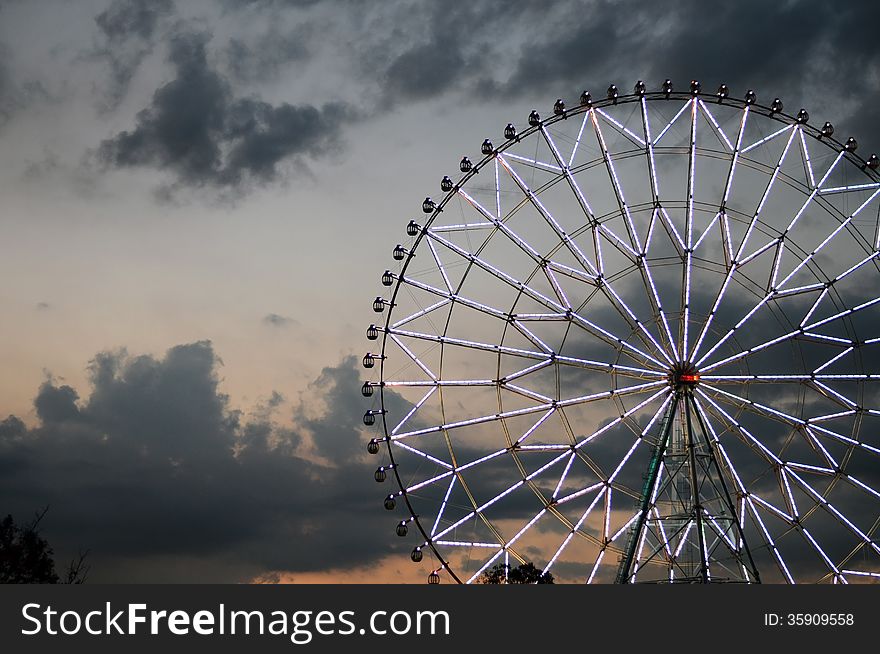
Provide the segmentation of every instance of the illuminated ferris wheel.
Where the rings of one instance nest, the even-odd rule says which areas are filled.
[[[483,141],[480,158],[460,160],[460,177],[443,176],[441,200],[424,200],[425,219],[407,224],[408,241],[393,248],[396,266],[381,277],[389,292],[372,305],[382,319],[366,331],[377,346],[362,361],[376,375],[361,388],[372,404],[363,421],[376,432],[367,449],[381,458],[374,478],[395,485],[384,505],[398,516],[396,534],[412,543],[411,556],[432,583],[505,580],[511,570],[530,563],[559,582],[626,583],[843,583],[880,581],[880,272],[878,265],[880,186],[877,155],[859,158],[856,140],[837,141],[831,123],[814,126],[805,110],[789,115],[778,98],[763,106],[751,90],[736,100],[725,85],[709,94],[694,80],[687,92],[675,92],[669,79],[655,92],[640,82],[625,96],[613,84],[601,100],[584,91],[575,107],[558,100],[548,118],[533,111],[524,130],[508,123],[499,144]]]

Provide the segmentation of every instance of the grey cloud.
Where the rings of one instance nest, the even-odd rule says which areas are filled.
[[[102,42],[90,55],[107,62],[110,69],[110,75],[106,89],[105,110],[115,109],[127,93],[132,78],[145,58],[154,50],[158,31],[162,21],[172,16],[175,11],[174,0],[158,0],[154,2],[146,3],[135,0],[114,0],[107,8],[95,17],[95,22],[101,34]]]
[[[304,26],[284,32],[273,26],[265,33],[260,35],[258,42],[250,42],[242,38],[231,38],[223,50],[223,57],[226,63],[226,67],[232,77],[240,81],[264,81],[276,77],[285,65],[307,60],[310,56],[308,44],[309,32]]]
[[[26,108],[40,102],[45,102],[51,99],[49,94],[42,82],[35,79],[17,79],[14,73],[14,55],[11,48],[4,43],[0,43],[0,129],[17,114]]]
[[[321,0],[217,0],[218,4],[225,9],[230,10],[264,9],[273,8],[296,8],[307,7],[318,4]]]
[[[381,498],[369,473],[356,398],[360,382],[354,356],[324,370],[311,388],[311,397],[325,400],[326,407],[316,413],[309,401],[294,408],[292,428],[279,427],[272,418],[284,399],[275,393],[247,419],[219,389],[217,357],[209,341],[172,347],[163,357],[132,356],[123,351],[99,353],[90,366],[91,389],[81,398],[72,387],[45,382],[34,400],[40,424],[30,429],[15,415],[0,421],[0,494],[5,500],[4,510],[22,516],[45,504],[52,506],[45,534],[61,556],[89,547],[94,581],[237,581],[276,570],[301,571],[362,565],[392,551],[397,542],[379,535],[371,525],[383,512]],[[308,441],[334,463],[325,466],[303,457],[301,445]]]
[[[10,53],[7,45],[0,43],[0,127],[10,118],[14,104],[12,97],[12,83],[9,70],[6,62]]]
[[[329,103],[322,106],[281,104],[276,106],[258,99],[235,97],[228,81],[208,64],[206,53],[207,35],[184,33],[173,37],[170,46],[170,60],[176,71],[176,77],[155,92],[150,106],[138,113],[136,127],[102,142],[97,154],[104,164],[120,168],[150,166],[169,171],[174,175],[174,187],[200,188],[205,186],[241,190],[249,183],[263,184],[277,179],[285,162],[304,167],[306,158],[318,158],[340,148],[340,130],[355,117],[353,109],[341,103]]]
[[[384,100],[389,103],[425,100],[441,95],[451,90],[462,89],[467,82],[496,68],[498,61],[494,59],[497,49],[494,44],[494,21],[503,16],[521,12],[516,8],[510,8],[504,3],[490,2],[477,4],[452,3],[424,4],[410,8],[405,14],[395,4],[393,20],[382,16],[374,17],[375,25],[395,25],[389,32],[380,31],[368,47],[363,62],[366,70],[375,75],[377,71],[383,90]]]
[[[263,324],[275,327],[280,327],[299,326],[299,322],[292,318],[274,313],[270,313],[262,318]]]
[[[138,2],[134,0],[114,0],[107,9],[96,16],[95,21],[101,30],[111,42],[124,41],[133,37],[148,40],[152,38],[161,16],[171,13],[174,9],[173,0],[155,0],[149,3]]]

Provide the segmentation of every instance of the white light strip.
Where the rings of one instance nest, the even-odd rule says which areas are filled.
[[[671,127],[690,105],[690,101],[687,101],[675,115],[672,119],[664,128],[659,134],[653,142],[652,145],[656,146],[659,141]]]
[[[803,130],[799,130],[799,133],[802,151],[803,159],[809,182],[809,187],[812,189],[816,187],[815,179],[807,145]]]
[[[604,547],[600,552],[594,565],[587,581],[587,584],[592,584],[593,581],[603,558],[607,550]]]
[[[452,469],[452,465],[409,445],[400,441],[394,441],[393,445],[402,448],[427,459],[437,464],[449,469]]]
[[[872,189],[880,187],[880,183],[865,183],[867,184],[854,185],[839,187],[834,187],[822,189],[819,192],[824,195],[830,194]]]
[[[429,307],[422,309],[392,324],[391,327],[396,328],[429,313],[434,310],[449,303],[449,299],[443,299],[434,304],[430,305]]]
[[[789,583],[793,585],[796,583],[782,557],[781,553],[776,545],[759,514],[750,496],[747,500],[756,521],[759,525],[764,535],[765,540],[772,550],[781,570]]]
[[[716,132],[721,136],[723,141],[731,151],[734,150],[734,146],[726,135],[714,116],[702,100],[699,100],[699,105],[704,114],[710,121]]]
[[[427,244],[431,252],[432,256],[443,279],[448,292],[453,294],[453,287],[449,279],[444,266],[441,262],[435,247],[431,239],[426,239]]]
[[[423,363],[415,355],[397,336],[389,330],[386,332],[391,338],[407,355],[411,359],[433,380],[438,380],[438,377]]]
[[[729,424],[734,425],[742,434],[746,436],[748,440],[755,444],[762,453],[763,451],[764,456],[777,465],[781,465],[782,461],[756,438],[736,420],[731,416],[712,399],[699,388],[696,388],[697,392],[710,404],[728,420]]]
[[[432,538],[435,534],[440,521],[448,502],[451,492],[458,477],[453,476],[450,481],[449,485],[447,489],[439,510],[434,522],[430,534]]]
[[[509,159],[513,159],[537,168],[548,170],[557,173],[561,173],[562,169],[561,167],[520,156],[506,151],[503,156]]]
[[[741,154],[744,154],[770,140],[793,128],[793,125],[787,125],[754,143],[751,145],[746,147],[741,150]]]
[[[491,223],[482,222],[480,223],[468,223],[432,226],[426,230],[430,234],[460,231],[465,231],[485,229],[494,229],[495,225]]]
[[[393,435],[397,433],[402,427],[416,412],[432,395],[435,391],[437,387],[432,387],[410,410],[400,421],[394,428],[390,434]]]
[[[592,112],[592,108],[585,113],[576,140],[572,149],[572,152],[566,167],[569,168],[572,166],[576,153],[581,141],[582,135],[587,123],[590,119],[590,113]]]
[[[556,410],[555,408],[551,408],[531,427],[515,442],[514,446],[518,446],[525,440],[547,420]]]
[[[570,455],[567,463],[552,494],[551,498],[555,501],[563,484],[566,478],[574,460],[576,457],[576,452],[572,451]]]
[[[645,141],[638,136],[633,132],[627,128],[621,123],[600,108],[595,111],[601,115],[610,123],[618,129],[618,131],[627,136],[637,144],[644,147],[646,145]]]

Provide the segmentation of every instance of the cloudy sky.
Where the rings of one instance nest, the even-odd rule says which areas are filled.
[[[0,0],[0,311],[0,416],[0,507],[22,521],[49,504],[43,530],[62,560],[88,548],[94,581],[234,581],[278,577],[303,581],[406,581],[413,577],[366,461],[359,395],[364,328],[373,318],[369,302],[404,226],[464,153],[475,157],[482,139],[561,97],[574,101],[585,88],[599,93],[613,81],[627,91],[636,80],[701,80],[707,89],[725,81],[736,96],[753,87],[761,100],[777,96],[858,138],[865,155],[879,149],[880,55],[875,31],[880,19],[877,3],[777,2],[593,2],[270,0],[81,0]]]

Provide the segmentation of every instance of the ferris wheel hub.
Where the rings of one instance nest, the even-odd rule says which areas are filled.
[[[669,375],[670,383],[676,390],[680,390],[694,387],[700,382],[700,372],[692,363],[686,362],[680,362],[673,367]]]

